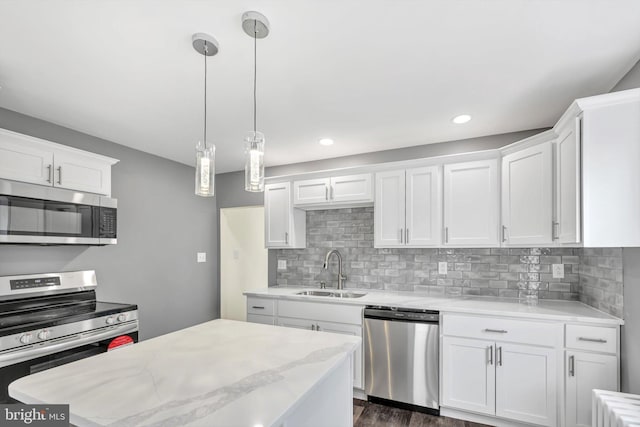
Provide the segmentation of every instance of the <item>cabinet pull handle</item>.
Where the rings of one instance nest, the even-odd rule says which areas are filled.
[[[50,163],[47,167],[47,181],[48,183],[52,183],[52,166]]]
[[[575,376],[575,356],[573,355],[572,354],[569,358],[568,362],[569,364],[569,376],[571,377]]]
[[[553,223],[552,221],[552,240],[558,240],[559,238],[557,231],[559,226],[559,223],[554,221]]]
[[[263,306],[252,306],[253,309],[265,309],[265,307]]]
[[[57,169],[58,171],[58,184],[61,185],[62,183],[62,169],[60,165]]]
[[[405,243],[408,244],[409,242],[409,231],[408,227],[405,231]]]
[[[598,343],[607,343],[607,340],[603,339],[599,339],[583,337],[578,337],[578,341],[582,341]]]
[[[332,199],[334,198],[334,194],[333,187],[330,187],[329,190],[329,198]]]
[[[289,239],[288,232],[285,232],[285,244],[288,244],[289,243]]]
[[[501,346],[497,348],[497,364],[498,366],[502,366],[503,365],[502,356],[502,348]]]
[[[506,330],[500,329],[484,329],[484,332],[495,333],[508,333],[508,331]]]
[[[325,185],[325,200],[328,200],[329,198],[329,194],[328,196],[329,191],[329,187]]]
[[[507,228],[504,224],[502,227],[502,242],[506,242],[507,240],[506,236],[507,232]]]
[[[320,327],[317,323],[316,326],[316,331],[320,331]]]
[[[445,227],[445,243],[448,243],[449,239],[448,227]]]
[[[494,361],[493,360],[493,346],[489,346],[487,349],[489,354],[489,365],[493,365]]]
[[[399,231],[400,237],[400,242],[401,244],[404,243],[403,238],[404,234],[403,231],[402,227]]]
[[[312,323],[311,328],[314,332],[315,331],[315,327],[317,327],[313,324]]]

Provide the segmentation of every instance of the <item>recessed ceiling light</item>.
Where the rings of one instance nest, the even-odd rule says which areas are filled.
[[[325,146],[330,146],[334,144],[334,142],[332,139],[328,138],[323,138],[319,140],[319,144]]]
[[[452,121],[454,123],[459,124],[463,124],[468,122],[471,120],[471,116],[466,114],[462,114],[464,115],[459,115],[453,118]]]

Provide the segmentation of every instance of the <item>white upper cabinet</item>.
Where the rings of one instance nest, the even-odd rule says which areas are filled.
[[[565,127],[558,130],[559,135],[555,144],[555,155],[556,167],[555,174],[556,180],[555,185],[556,199],[554,240],[559,243],[578,243],[581,239],[581,232],[580,209],[581,204],[580,195],[580,177],[581,173],[580,162],[580,138],[581,118],[575,118],[566,123]]]
[[[404,246],[405,206],[405,170],[400,171],[382,172],[376,174],[376,192],[374,212],[374,245],[377,247],[393,247]]]
[[[552,142],[548,141],[504,156],[502,160],[502,241],[508,245],[537,244],[552,244],[552,217],[553,187]]]
[[[498,246],[498,210],[499,202],[498,159],[490,159],[463,163],[449,164],[444,166],[444,245],[449,246]]]
[[[326,207],[325,205],[357,203],[369,203],[373,201],[373,182],[371,173],[363,174],[294,181],[294,197],[293,202],[295,206],[305,207],[307,206]]]
[[[105,195],[109,196],[111,192],[111,168],[118,160],[75,149],[47,141],[5,130],[0,128],[0,178]]]
[[[374,220],[374,242],[376,247],[416,247],[437,246],[441,240],[441,215],[440,168],[435,166],[404,170],[376,173],[376,190]]]
[[[306,212],[293,208],[292,204],[291,183],[286,182],[265,185],[265,246],[268,248],[304,248],[306,245]]]

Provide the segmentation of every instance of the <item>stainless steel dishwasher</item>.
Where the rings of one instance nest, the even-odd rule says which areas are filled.
[[[426,412],[439,414],[439,311],[392,308],[376,306],[366,306],[364,312],[365,354],[365,390],[369,400],[400,406],[405,406]]]

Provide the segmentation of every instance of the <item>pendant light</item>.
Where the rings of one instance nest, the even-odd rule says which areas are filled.
[[[258,12],[250,11],[242,14],[242,26],[245,33],[254,39],[254,68],[253,91],[253,131],[248,132],[244,140],[245,144],[245,190],[251,192],[260,192],[264,191],[264,152],[265,138],[263,133],[257,131],[256,118],[257,103],[256,98],[257,70],[257,39],[265,38],[269,33],[270,27],[267,18]]]
[[[195,50],[200,54],[204,56],[204,120],[203,139],[196,144],[196,161],[195,184],[195,194],[204,197],[213,197],[215,189],[215,145],[207,143],[207,57],[216,55],[219,50],[219,45],[217,41],[213,36],[203,33],[197,33],[192,36],[192,43]]]

